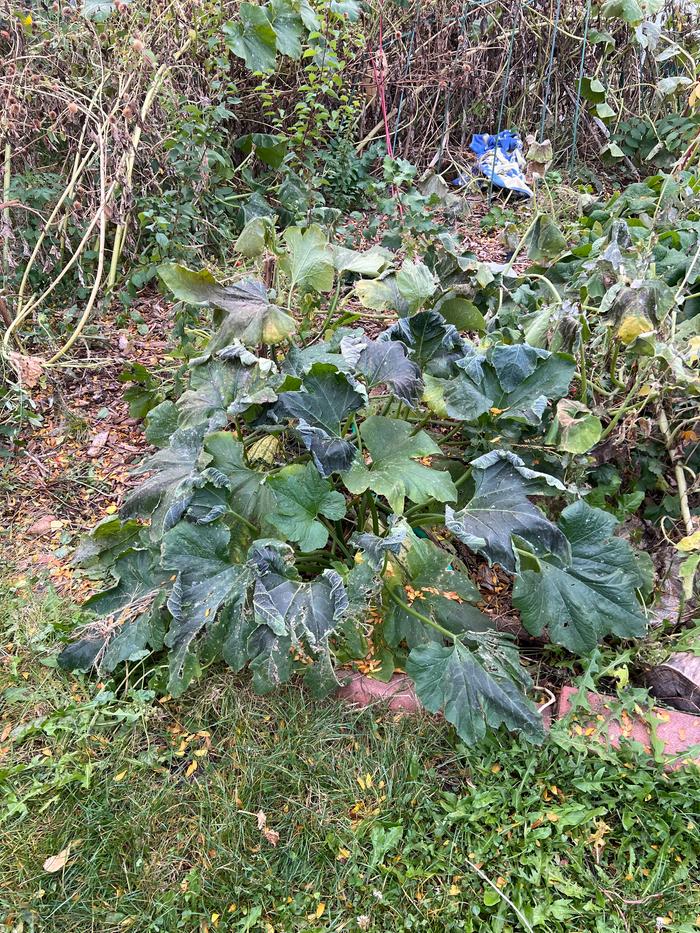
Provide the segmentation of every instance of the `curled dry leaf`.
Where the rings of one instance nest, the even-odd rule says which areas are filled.
[[[261,810],[256,814],[257,820],[257,825],[263,836],[272,846],[276,846],[280,837],[278,832],[267,828],[267,818],[265,812]]]
[[[11,350],[8,354],[9,362],[15,371],[23,387],[30,389],[36,387],[43,370],[42,360],[36,357],[28,356]]]
[[[44,861],[43,866],[44,871],[51,873],[55,873],[64,869],[68,860],[71,851],[71,847],[69,844],[67,847],[56,854],[57,855],[50,856]]]

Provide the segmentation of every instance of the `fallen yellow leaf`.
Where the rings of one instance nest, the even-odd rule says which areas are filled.
[[[187,768],[185,773],[187,777],[191,776],[198,768],[198,761],[193,760]]]
[[[116,774],[114,778],[114,782],[120,782],[125,778],[127,774],[127,770],[124,770]]]

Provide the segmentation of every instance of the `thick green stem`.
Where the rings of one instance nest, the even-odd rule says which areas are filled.
[[[446,638],[454,642],[457,642],[457,636],[427,616],[419,612],[398,597],[392,588],[386,587],[387,591],[390,597],[395,604],[423,623],[431,627],[440,633]]]

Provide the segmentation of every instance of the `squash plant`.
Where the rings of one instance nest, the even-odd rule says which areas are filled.
[[[629,544],[614,536],[615,518],[588,505],[554,473],[536,469],[553,404],[566,396],[575,366],[569,355],[523,344],[478,344],[469,340],[441,313],[454,299],[422,262],[404,261],[399,269],[391,253],[378,248],[362,253],[330,245],[320,227],[289,228],[281,245],[270,222],[258,217],[242,233],[238,248],[249,256],[265,253],[269,284],[251,277],[223,286],[209,273],[166,264],[160,276],[178,300],[212,309],[213,332],[202,354],[192,361],[188,388],[176,402],[164,401],[147,416],[147,437],[158,449],[136,469],[145,478],[128,496],[120,513],[99,523],[81,549],[81,559],[111,574],[111,586],[85,603],[95,618],[59,656],[63,667],[109,673],[125,662],[167,659],[155,672],[163,689],[178,696],[214,661],[222,659],[236,671],[249,668],[255,690],[264,693],[300,674],[313,695],[326,695],[342,680],[342,665],[370,654],[388,677],[396,668],[407,670],[426,709],[443,712],[467,743],[502,725],[539,741],[544,731],[516,645],[479,607],[480,595],[459,555],[465,548],[514,574],[514,602],[528,631],[538,634],[546,627],[552,640],[572,651],[587,652],[605,636],[633,637],[644,633],[645,616],[636,594],[644,585],[639,563]],[[340,325],[359,316],[348,305],[352,297],[384,294],[400,299],[403,316],[377,334]],[[571,499],[556,523],[541,505]],[[518,443],[519,455],[506,447],[506,438]]]

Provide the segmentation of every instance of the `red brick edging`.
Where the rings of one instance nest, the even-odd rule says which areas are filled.
[[[613,712],[615,697],[588,692],[586,701],[591,713],[582,709],[579,723],[573,726],[582,735],[590,735],[592,739],[618,747],[622,738],[634,740],[640,743],[647,752],[652,753],[652,725],[647,719],[638,715],[631,716],[624,712],[617,718]],[[402,674],[394,674],[387,684],[360,673],[354,672],[338,692],[338,698],[363,707],[372,703],[386,703],[389,709],[399,712],[414,713],[422,708],[409,678]],[[675,758],[674,767],[692,762],[700,764],[700,757],[688,758],[678,757],[696,746],[700,746],[700,716],[654,706],[653,711],[655,739],[663,745],[664,754]],[[555,717],[560,719],[569,714],[579,690],[568,685],[562,689],[557,700]],[[548,716],[544,722],[549,727]]]

